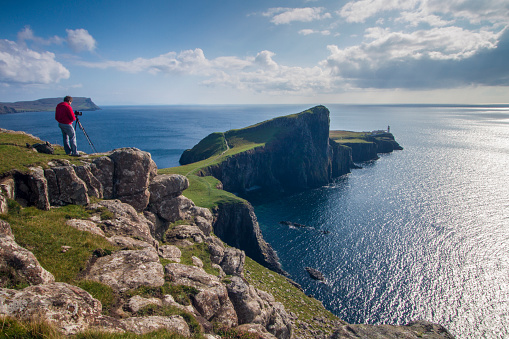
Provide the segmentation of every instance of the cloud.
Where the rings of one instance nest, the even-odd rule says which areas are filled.
[[[348,2],[337,12],[341,17],[345,18],[347,22],[355,22],[360,23],[365,22],[365,20],[381,12],[395,10],[410,10],[414,8],[418,2],[417,0],[360,0]]]
[[[78,62],[78,64],[86,67],[103,69],[114,68],[120,71],[132,73],[147,72],[154,74],[162,73],[165,74],[200,74],[205,75],[209,73],[211,68],[211,62],[206,59],[202,50],[198,48],[194,50],[187,50],[180,53],[172,52],[166,53],[153,58],[137,58],[131,61],[115,61],[93,62]],[[217,59],[217,63],[222,64],[228,64],[229,59],[224,57]],[[233,64],[233,60],[229,60]]]
[[[139,58],[129,61],[108,61],[95,63],[87,62],[78,62],[82,66],[103,69],[112,68],[125,72],[133,73],[146,72],[154,74],[183,75],[193,75],[202,77],[201,84],[208,86],[219,86],[274,94],[279,93],[310,93],[314,90],[330,91],[331,87],[330,76],[319,67],[290,67],[278,64],[274,59],[275,53],[265,50],[260,52],[255,56],[240,58],[232,56],[225,56],[207,60],[202,49],[198,49],[183,51],[179,53],[171,52],[152,58]]]
[[[509,3],[505,0],[456,0],[452,1],[434,0],[358,0],[347,2],[337,13],[348,22],[353,22],[360,23],[364,22],[369,18],[389,12],[394,11],[401,13],[401,17],[395,19],[399,21],[406,21],[416,25],[420,23],[427,23],[433,26],[442,26],[454,22],[450,19],[465,19],[474,24],[479,24],[487,21],[491,23],[509,23]]]
[[[43,45],[60,44],[65,40],[57,36],[47,39],[35,36],[32,29],[31,30],[30,26],[25,26],[23,30],[19,32],[18,33],[17,38],[18,36],[18,42],[21,43],[25,43],[26,40],[32,41],[38,44]]]
[[[48,52],[44,52],[40,53],[27,48],[23,45],[9,40],[0,40],[0,83],[9,84],[46,84],[55,83],[63,79],[68,79],[71,73],[61,64],[55,60],[55,54]]]
[[[322,30],[322,31],[310,29],[303,29],[298,32],[298,33],[302,35],[306,35],[317,34],[325,35],[326,36],[331,34],[332,33],[328,30]]]
[[[281,7],[277,8],[270,8],[267,12],[263,13],[264,16],[271,17],[271,22],[277,25],[284,24],[288,24],[295,21],[302,22],[310,22],[316,20],[328,19],[332,17],[330,13],[323,13],[325,8],[319,7],[293,8],[284,8]]]
[[[509,66],[505,61],[509,56],[509,29],[498,33],[482,30],[474,32],[457,27],[445,27],[416,31],[412,33],[392,32],[386,29],[368,29],[366,37],[372,40],[359,45],[342,49],[333,45],[329,46],[330,56],[319,65],[329,69],[332,75],[342,77],[358,87],[363,88],[408,88],[412,89],[449,88],[470,84],[485,85],[509,85]]]
[[[87,30],[83,29],[77,29],[75,30],[67,29],[67,41],[69,45],[74,52],[91,51],[95,50],[96,46],[96,42],[94,38],[89,34]]]

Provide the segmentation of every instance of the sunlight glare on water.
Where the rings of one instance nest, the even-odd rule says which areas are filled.
[[[278,252],[284,267],[296,281],[334,313],[350,323],[379,323],[402,324],[421,319],[443,324],[458,338],[501,338],[509,336],[509,186],[507,182],[509,163],[509,110],[442,108],[385,107],[376,113],[358,110],[352,123],[352,130],[367,130],[357,128],[355,120],[373,121],[380,126],[384,120],[391,120],[391,129],[405,150],[382,156],[379,160],[362,164],[364,168],[338,179],[333,185],[293,196],[275,204],[261,204],[255,208],[264,236]],[[302,268],[307,266],[318,268],[327,278],[327,284],[312,281]],[[316,229],[289,229],[277,224],[281,220],[289,220],[312,226]],[[331,109],[331,125],[348,121]],[[323,229],[331,232],[323,235]]]

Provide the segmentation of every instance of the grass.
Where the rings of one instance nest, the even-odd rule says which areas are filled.
[[[73,164],[82,164],[82,162],[76,158],[67,156],[62,146],[54,145],[55,154],[49,154],[39,153],[31,149],[26,147],[27,143],[31,145],[35,143],[43,143],[40,139],[27,134],[0,132],[0,159],[3,159],[0,163],[0,177],[14,170],[18,170],[22,172],[27,172],[29,167],[34,166],[40,166],[44,168],[48,168],[48,162],[59,159],[69,160]]]
[[[219,274],[218,270],[212,267],[212,263],[210,259],[210,254],[207,243],[196,243],[192,246],[185,247],[180,249],[182,254],[180,263],[186,265],[193,265],[192,257],[194,256],[199,258],[203,264],[203,269],[209,274],[216,276]]]
[[[118,298],[117,293],[109,286],[96,281],[86,280],[81,280],[76,283],[76,287],[77,286],[83,289],[92,295],[92,296],[100,301],[102,305],[102,314],[107,315],[109,314],[115,302]]]
[[[365,132],[340,131],[339,131],[330,131],[329,134],[329,138],[340,144],[349,143],[371,143],[371,141],[366,140],[366,136],[367,137],[369,133]]]
[[[96,249],[105,249],[111,251],[118,249],[102,237],[70,227],[65,224],[68,219],[87,219],[90,214],[83,206],[70,205],[45,211],[39,210],[35,207],[21,208],[15,201],[10,201],[9,213],[0,216],[4,220],[10,224],[17,243],[21,246],[31,251],[36,256],[43,267],[55,276],[56,281],[65,282],[73,284],[79,279],[79,275]],[[62,251],[62,245],[72,247],[66,252]]]

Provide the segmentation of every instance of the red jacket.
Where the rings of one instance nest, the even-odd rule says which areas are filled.
[[[56,119],[59,123],[66,124],[72,124],[76,119],[72,108],[71,107],[69,103],[65,102],[62,102],[57,105],[55,112],[55,121]]]

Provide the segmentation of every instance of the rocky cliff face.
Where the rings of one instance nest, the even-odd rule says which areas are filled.
[[[252,128],[254,134],[257,129],[276,129],[280,131],[277,135],[263,146],[229,157],[219,164],[203,169],[202,175],[213,175],[221,181],[225,190],[232,192],[244,193],[255,188],[271,191],[289,191],[302,190],[321,186],[327,184],[331,179],[331,162],[329,144],[329,110],[323,106],[318,106],[294,116],[276,118]]]
[[[260,229],[252,206],[248,203],[238,203],[234,204],[220,205],[217,209],[216,213],[217,217],[214,226],[214,233],[229,245],[234,247],[243,249],[249,257],[269,268],[281,274],[285,274],[280,265],[277,255],[270,245],[264,240]]]

